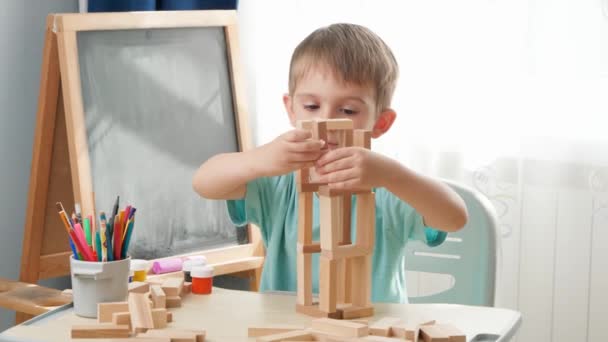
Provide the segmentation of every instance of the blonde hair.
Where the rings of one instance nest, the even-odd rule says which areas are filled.
[[[374,88],[378,113],[390,107],[398,76],[398,65],[392,52],[386,43],[377,35],[367,28],[356,24],[339,23],[317,29],[304,39],[295,49],[291,59],[289,74],[289,94],[293,95],[298,81],[312,68],[321,66],[329,68],[335,76],[345,82]]]

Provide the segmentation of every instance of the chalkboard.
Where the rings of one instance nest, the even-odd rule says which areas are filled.
[[[225,33],[222,27],[201,27],[128,30],[91,31],[77,32],[77,39],[86,132],[96,210],[110,212],[116,196],[120,196],[121,203],[130,204],[137,208],[137,219],[130,250],[131,255],[136,258],[153,259],[222,246],[237,244],[236,228],[231,224],[223,201],[206,200],[198,196],[192,189],[192,177],[202,162],[217,153],[239,151]]]

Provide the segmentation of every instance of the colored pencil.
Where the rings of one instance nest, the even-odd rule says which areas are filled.
[[[122,257],[123,259],[127,257],[129,245],[134,227],[134,218],[132,217],[129,221],[127,225],[127,233],[122,248]]]
[[[92,236],[91,231],[89,218],[85,217],[83,221],[84,231],[85,236],[87,244],[90,246],[94,245],[92,240]]]

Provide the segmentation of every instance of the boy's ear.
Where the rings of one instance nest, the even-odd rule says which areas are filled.
[[[296,117],[294,111],[293,113],[292,99],[290,95],[288,94],[284,94],[283,96],[283,100],[286,111],[288,113],[289,119],[293,127],[297,126],[296,125]]]
[[[395,120],[397,115],[395,111],[391,109],[386,109],[380,113],[377,118],[372,130],[372,138],[377,138],[381,136],[389,130],[393,124]]]

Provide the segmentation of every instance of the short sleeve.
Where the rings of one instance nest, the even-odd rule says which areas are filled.
[[[378,209],[382,214],[383,226],[387,229],[393,230],[391,233],[404,245],[408,240],[417,240],[422,242],[431,247],[437,246],[443,243],[447,237],[447,233],[425,225],[422,216],[413,208],[408,204],[397,197],[384,188],[380,188],[376,190],[376,200]]]
[[[233,224],[240,226],[250,223],[254,224],[259,227],[263,236],[267,237],[269,233],[268,230],[272,225],[272,220],[283,215],[281,212],[284,208],[285,198],[288,197],[292,187],[291,183],[293,179],[292,175],[283,175],[285,176],[267,177],[263,177],[250,181],[247,185],[245,197],[242,199],[226,201],[227,209],[230,218]]]

